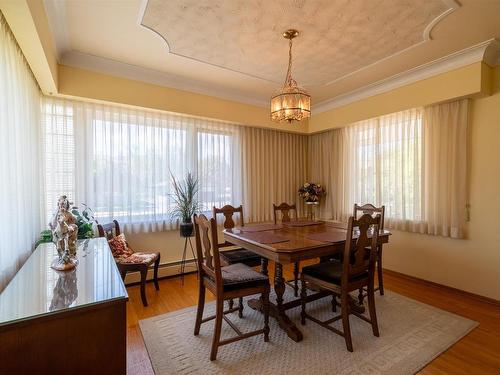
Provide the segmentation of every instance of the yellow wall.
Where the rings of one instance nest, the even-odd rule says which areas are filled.
[[[498,141],[500,137],[500,66],[491,71],[493,96],[472,100],[470,122],[470,176],[469,183],[470,221],[468,225],[468,239],[460,240],[395,231],[384,253],[385,268],[496,299],[500,301],[500,246],[498,222],[498,214],[500,210],[500,154],[498,150]]]
[[[340,127],[362,120],[419,106],[432,104],[462,97],[488,94],[490,90],[489,81],[481,78],[486,75],[489,68],[484,63],[478,62],[473,64],[416,82],[405,86],[318,114],[313,114],[309,122],[309,132],[313,133]]]
[[[221,99],[214,97],[151,84],[97,73],[81,69],[59,65],[59,93],[67,96],[94,99],[130,105],[223,120],[241,124],[267,128],[272,128],[292,132],[307,132],[307,121],[297,124],[291,124],[275,123],[270,120],[270,109]]]

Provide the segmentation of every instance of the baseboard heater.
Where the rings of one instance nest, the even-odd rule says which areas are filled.
[[[175,261],[177,262],[164,263],[159,265],[158,274],[158,278],[170,277],[180,275],[181,261]],[[127,273],[125,280],[125,285],[131,284],[140,283],[140,272],[133,272],[131,273]],[[196,265],[196,259],[186,260],[185,270],[184,273],[194,272],[197,270]],[[147,280],[153,280],[153,268],[149,268],[147,276]]]

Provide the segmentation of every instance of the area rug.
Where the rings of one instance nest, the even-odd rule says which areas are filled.
[[[354,316],[350,316],[354,353],[347,352],[343,338],[309,320],[305,326],[300,326],[300,307],[288,311],[290,318],[297,323],[304,335],[303,341],[297,343],[288,338],[274,319],[270,319],[270,343],[265,343],[261,335],[220,347],[216,361],[210,362],[209,357],[214,321],[202,324],[200,336],[194,336],[193,331],[196,309],[192,307],[140,321],[140,327],[156,375],[179,374],[287,374],[292,373],[317,374],[414,374],[477,326],[476,322],[413,300],[387,290],[384,296],[377,295],[376,304],[380,333],[380,337],[373,337],[370,325]],[[245,305],[244,318],[239,320],[237,313],[229,314],[230,319],[244,332],[263,327],[263,316]],[[307,312],[322,319],[332,316],[330,296],[308,304]],[[222,338],[229,338],[236,333],[223,321]],[[206,303],[205,316],[212,315],[214,310],[214,302]],[[285,299],[293,297],[291,290],[287,289]]]

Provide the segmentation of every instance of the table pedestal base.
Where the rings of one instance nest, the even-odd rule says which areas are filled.
[[[301,306],[301,299],[299,298],[286,302],[283,301],[283,297],[285,289],[285,281],[282,274],[282,265],[276,262],[275,269],[274,289],[277,297],[275,303],[270,302],[269,310],[270,315],[276,319],[279,325],[287,334],[291,339],[297,342],[301,341],[303,339],[303,335],[297,326],[286,314],[286,310]],[[332,293],[327,291],[322,290],[315,293],[311,294],[306,297],[306,302],[308,303],[328,296],[332,296]],[[260,298],[248,300],[248,306],[257,311],[263,312],[263,304]],[[350,296],[349,298],[350,309],[358,313],[363,314],[365,310],[364,306],[357,304],[356,300]]]

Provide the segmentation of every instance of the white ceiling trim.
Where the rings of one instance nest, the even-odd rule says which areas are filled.
[[[491,39],[486,41],[436,60],[411,69],[401,73],[350,92],[319,103],[312,106],[313,114],[321,113],[342,106],[401,87],[421,80],[475,63],[483,60],[491,66],[497,66],[500,62],[500,44],[496,39]]]
[[[444,57],[350,92],[316,104],[312,106],[313,114],[320,113],[364,99],[440,74],[480,61],[484,61],[491,66],[500,66],[500,42],[495,39],[491,39]],[[184,78],[153,70],[75,51],[70,51],[63,55],[61,60],[62,64],[78,68],[85,69],[114,76],[140,81],[158,85],[239,102],[265,108],[269,107],[269,102],[258,98],[254,98],[227,90],[215,89],[209,85],[202,85],[197,81],[189,82]]]
[[[432,40],[432,36],[431,33],[433,29],[440,21],[453,12],[459,8],[460,8],[460,4],[459,4],[454,0],[443,0],[444,4],[450,8],[444,12],[428,24],[423,33],[423,37],[424,41],[428,41]]]
[[[105,74],[153,84],[169,88],[172,88],[218,98],[266,108],[269,106],[269,101],[251,97],[247,95],[242,95],[231,90],[217,89],[210,85],[202,84],[198,81],[186,79],[175,75],[114,60],[88,54],[76,51],[69,51],[62,56],[61,64]]]
[[[216,89],[212,86],[167,73],[71,50],[67,23],[65,2],[57,0],[43,0],[49,22],[54,40],[58,56],[58,60],[61,64],[106,74],[196,93],[252,105],[265,108],[269,107],[269,101],[254,97],[253,98],[235,91],[226,89]],[[500,66],[500,41],[491,39],[481,43],[374,83],[313,105],[313,114],[323,112],[392,90],[399,87],[480,61],[484,61],[491,66]],[[461,6],[454,0],[441,0],[450,8],[431,22],[424,31],[422,43],[432,39],[432,29],[445,17]],[[139,25],[142,21],[148,0],[142,0],[137,20]],[[155,32],[166,44],[168,49],[168,42],[159,34]]]

